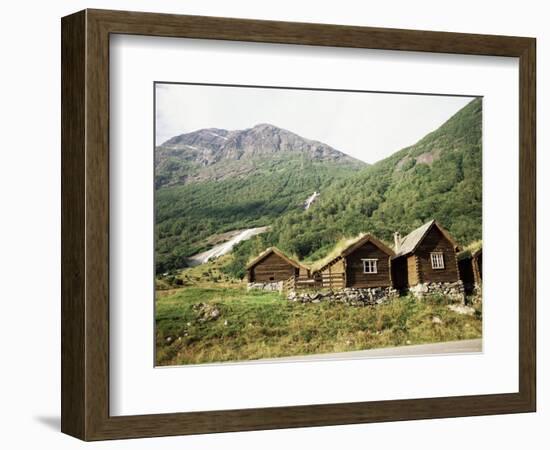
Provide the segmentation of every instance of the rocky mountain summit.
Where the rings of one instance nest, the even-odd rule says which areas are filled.
[[[317,160],[327,160],[352,159],[352,158],[326,144],[313,140],[307,139],[287,130],[268,124],[258,124],[252,128],[241,130],[230,131],[216,128],[203,129],[173,137],[161,145],[160,153],[171,154],[178,154],[187,158],[191,157],[205,165],[210,165],[225,159],[238,160],[245,158],[271,155],[277,153],[300,153]]]
[[[231,131],[215,128],[202,129],[172,137],[157,148],[155,154],[157,173],[157,186],[168,184],[183,184],[194,181],[224,178],[228,175],[235,176],[246,174],[252,169],[252,165],[267,159],[286,160],[298,159],[310,161],[342,163],[360,166],[364,164],[324,143],[306,138],[287,130],[268,124],[259,124],[251,128]]]

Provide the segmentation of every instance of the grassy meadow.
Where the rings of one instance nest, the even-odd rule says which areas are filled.
[[[477,338],[482,334],[481,305],[475,306],[476,312],[473,316],[461,315],[449,310],[446,306],[449,302],[442,296],[420,301],[410,297],[400,297],[387,304],[371,307],[353,307],[325,302],[314,304],[290,303],[278,292],[249,291],[242,285],[227,284],[222,287],[189,286],[177,289],[157,291],[156,308],[156,365],[179,365],[256,359],[357,350]]]

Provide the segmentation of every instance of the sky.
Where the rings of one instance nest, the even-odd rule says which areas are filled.
[[[346,154],[368,163],[374,163],[405,147],[413,144],[438,127],[475,97],[468,97],[407,94],[303,90],[193,85],[157,83],[156,88],[156,144],[160,145],[171,137],[204,128],[216,128],[235,130],[250,128],[259,123],[267,123],[286,129],[306,138],[323,142]]]

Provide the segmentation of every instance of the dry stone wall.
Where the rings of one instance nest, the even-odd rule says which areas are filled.
[[[288,292],[287,299],[292,302],[311,303],[332,302],[346,304],[353,306],[370,306],[384,303],[398,296],[398,291],[392,288],[367,288],[363,289],[351,288],[345,288],[340,290],[332,291],[307,292],[295,291]]]
[[[256,290],[273,291],[277,291],[282,292],[283,288],[283,282],[281,281],[279,282],[264,282],[266,283],[258,282],[254,282],[248,283],[247,288],[247,290]]]
[[[450,283],[436,282],[422,283],[409,288],[409,291],[416,297],[420,299],[432,295],[444,295],[457,302],[464,303],[465,301],[465,294],[463,282],[459,280],[459,281]]]

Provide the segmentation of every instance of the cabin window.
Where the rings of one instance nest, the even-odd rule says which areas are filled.
[[[444,257],[442,252],[434,252],[432,253],[431,254],[431,261],[432,269],[444,269]]]
[[[373,274],[377,273],[377,259],[362,259],[363,263],[364,273],[369,274]]]

